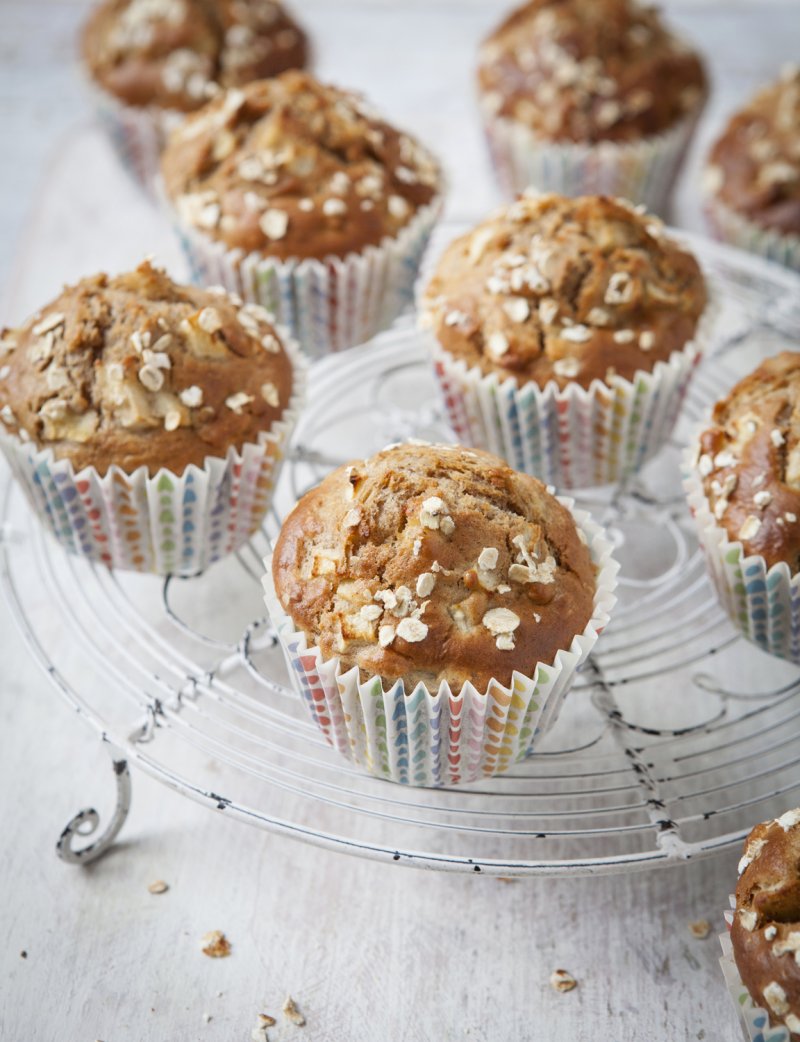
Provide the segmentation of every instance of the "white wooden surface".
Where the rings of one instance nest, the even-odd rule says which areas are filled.
[[[78,807],[93,802],[107,814],[112,798],[108,765],[96,742],[66,710],[25,654],[5,606],[0,603],[0,785],[4,840],[0,852],[0,924],[5,942],[0,953],[0,1038],[12,1042],[176,1042],[248,1040],[259,1011],[279,1017],[269,1038],[332,1042],[483,1040],[630,1042],[654,1039],[733,1040],[739,1030],[718,970],[716,939],[694,940],[687,922],[707,916],[718,930],[735,871],[736,853],[656,874],[596,879],[504,883],[482,878],[431,875],[368,863],[267,836],[195,806],[144,777],[135,776],[133,810],[117,847],[98,865],[79,870],[57,862],[52,848],[59,830]],[[121,268],[149,250],[177,266],[176,246],[156,214],[117,173],[103,143],[90,127],[72,64],[73,37],[85,4],[4,0],[0,4],[0,114],[6,157],[0,165],[0,273],[5,285],[3,321],[18,319],[68,279],[101,266]],[[448,163],[453,189],[451,215],[476,215],[494,199],[472,110],[469,73],[475,41],[501,5],[492,3],[387,4],[353,33],[352,12],[366,4],[311,0],[300,6],[319,40],[319,69],[324,75],[366,89],[385,109],[439,148]],[[675,5],[673,15],[709,52],[716,89],[699,145],[723,114],[794,53],[799,29],[796,3]],[[199,937],[210,929],[224,929],[234,947],[229,960],[210,960],[199,952]],[[678,199],[677,220],[695,228],[699,221],[691,170]],[[309,1019],[303,1030],[279,1021],[285,994],[293,994]],[[556,994],[547,983],[554,967],[567,967],[581,982],[571,994]],[[146,885],[159,877],[170,883],[166,895],[150,896]],[[13,248],[24,227],[25,248]]]

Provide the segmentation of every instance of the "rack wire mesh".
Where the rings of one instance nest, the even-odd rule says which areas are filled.
[[[719,246],[690,239],[709,276],[723,314],[715,352],[699,367],[672,443],[629,487],[578,497],[610,528],[622,564],[619,606],[594,655],[579,676],[558,723],[533,755],[505,776],[458,788],[431,790],[408,788],[367,776],[330,749],[287,684],[285,669],[260,597],[261,561],[287,509],[332,466],[409,436],[449,439],[420,338],[408,321],[363,348],[315,365],[309,401],[267,525],[240,553],[195,579],[121,575],[64,554],[35,523],[19,490],[8,480],[3,491],[0,579],[16,620],[35,658],[67,701],[110,745],[123,797],[128,761],[185,795],[251,824],[354,854],[427,868],[504,875],[583,873],[632,870],[705,855],[738,843],[752,823],[800,801],[800,679],[797,668],[769,658],[737,637],[715,599],[692,531],[679,480],[679,449],[714,399],[759,359],[800,338],[800,299],[796,277]],[[69,825],[61,842],[69,857],[73,836],[97,824],[84,813]]]

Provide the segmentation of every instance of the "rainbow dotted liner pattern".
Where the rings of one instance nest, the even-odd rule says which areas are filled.
[[[565,489],[613,484],[638,471],[668,441],[700,354],[692,344],[671,356],[667,363],[657,363],[652,373],[638,372],[633,382],[617,377],[608,385],[596,380],[588,391],[574,383],[561,392],[553,381],[542,390],[530,381],[521,387],[512,377],[501,382],[496,373],[485,377],[477,367],[472,369],[434,345],[434,366],[451,426],[462,443],[485,449],[503,457],[512,467]]]
[[[221,285],[248,301],[263,305],[284,325],[310,358],[317,358],[364,343],[387,326],[413,302],[414,287],[423,255],[441,208],[441,199],[419,210],[397,237],[342,258],[291,260],[285,261],[229,249],[175,218],[175,227],[190,266],[193,281],[202,285]]]
[[[715,520],[710,510],[701,481],[694,468],[691,448],[684,457],[684,485],[708,568],[719,599],[731,620],[744,637],[768,653],[800,665],[800,573],[792,576],[788,564],[781,562],[768,569],[760,555],[746,556],[741,542],[730,542],[727,533]]]
[[[532,751],[537,737],[547,731],[555,722],[576,671],[589,655],[613,608],[618,566],[611,556],[611,546],[602,531],[585,512],[573,510],[574,518],[586,537],[598,572],[593,615],[582,634],[576,635],[569,650],[559,650],[552,665],[536,664],[531,678],[515,672],[510,689],[493,680],[483,694],[467,682],[457,694],[444,683],[434,695],[421,683],[408,694],[401,680],[385,691],[379,676],[360,681],[358,667],[343,674],[338,657],[325,661],[319,647],[309,647],[304,633],[297,632],[279,604],[272,581],[270,558],[265,561],[265,602],[280,639],[292,682],[328,742],[341,754],[370,773],[401,784],[431,787],[463,783],[502,773]],[[564,498],[560,501],[572,510],[572,501]]]
[[[593,144],[549,141],[538,136],[529,128],[512,120],[498,117],[482,105],[484,129],[494,169],[503,191],[510,197],[532,188],[541,192],[555,192],[570,196],[600,194],[626,198],[655,212],[663,212],[699,117],[699,110],[662,134],[627,143],[604,141]]]
[[[203,468],[191,464],[180,476],[164,468],[151,478],[144,466],[130,475],[113,465],[103,477],[92,466],[76,474],[69,459],[56,460],[50,448],[41,450],[0,429],[0,445],[35,514],[66,550],[110,567],[159,574],[194,575],[241,547],[260,526],[268,509],[305,394],[306,365],[295,345],[278,329],[294,370],[293,394],[280,420],[255,443],[245,444],[239,452],[232,447],[225,458],[206,458]]]

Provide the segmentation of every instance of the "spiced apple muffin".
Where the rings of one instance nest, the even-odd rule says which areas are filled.
[[[798,643],[800,612],[794,592],[800,587],[800,352],[787,351],[769,359],[741,381],[714,406],[709,425],[701,433],[689,459],[687,490],[709,566],[721,599],[735,623],[747,637],[774,654],[800,662]]]
[[[312,669],[308,652],[295,652],[298,642],[319,658],[312,670],[322,675],[326,662],[339,678],[328,694],[336,700],[339,687],[362,699],[371,691],[382,714],[393,715],[383,698],[385,688],[406,713],[408,699],[435,701],[439,713],[453,695],[504,700],[501,691],[519,691],[527,710],[541,668],[560,672],[560,691],[592,642],[610,594],[607,544],[584,515],[575,516],[536,479],[516,473],[495,456],[458,447],[415,443],[397,446],[333,472],[299,502],[282,527],[271,562],[272,609],[295,669]],[[521,746],[505,738],[509,758],[525,753],[534,733],[528,726]],[[484,740],[492,742],[493,724]],[[330,718],[341,718],[346,706]]]
[[[794,809],[774,820],[757,825],[748,836],[739,866],[740,878],[737,886],[735,912],[731,928],[731,942],[736,965],[742,980],[756,1006],[767,1010],[772,1025],[786,1025],[793,1039],[800,1039],[800,965],[797,958],[800,946],[800,809]]]
[[[142,178],[157,171],[157,157],[167,129],[181,120],[179,115],[195,110],[222,88],[237,86],[308,65],[309,47],[305,33],[282,4],[272,0],[106,0],[93,9],[83,29],[81,40],[82,59],[91,83],[97,88],[101,111],[111,124],[112,134],[124,157]]]
[[[656,9],[625,0],[532,0],[512,11],[485,40],[480,51],[478,77],[480,103],[497,172],[509,192],[519,192],[528,187],[574,195],[598,191],[623,196],[657,209],[663,207],[707,93],[707,79],[700,57],[666,27]]]
[[[71,286],[19,328],[3,332],[0,377],[0,442],[36,510],[67,548],[116,566],[159,571],[196,571],[242,543],[260,524],[298,405],[303,373],[291,344],[277,331],[264,310],[223,292],[176,285],[164,272],[145,263],[134,271],[113,277],[98,274]]]
[[[666,233],[660,221],[620,200],[599,196],[578,197],[524,195],[449,245],[422,297],[423,323],[433,329],[435,362],[453,428],[464,442],[500,452],[515,466],[561,485],[608,483],[636,470],[667,441],[694,364],[709,294],[697,260]],[[590,397],[599,403],[594,411],[586,408]],[[570,410],[569,422],[560,420]]]
[[[792,267],[800,268],[800,70],[792,65],[786,68],[776,82],[760,90],[743,108],[733,115],[711,150],[705,175],[709,218],[716,232],[722,239]]]
[[[224,94],[210,103],[174,133],[163,155],[164,188],[197,279],[217,279],[219,273],[245,297],[267,305],[291,328],[308,350],[315,354],[361,342],[394,317],[410,296],[419,258],[431,230],[441,187],[440,169],[433,157],[417,141],[377,117],[357,95],[319,83],[307,74],[292,72]]]

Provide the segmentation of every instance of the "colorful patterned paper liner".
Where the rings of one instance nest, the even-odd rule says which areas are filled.
[[[553,380],[543,388],[530,381],[521,386],[513,376],[503,380],[496,374],[486,375],[450,354],[429,333],[433,362],[450,424],[461,443],[488,450],[504,458],[512,467],[565,489],[595,487],[616,483],[639,471],[666,443],[674,427],[694,370],[710,341],[718,305],[712,299],[698,324],[694,339],[649,372],[638,371],[631,382],[617,375],[607,383],[597,380],[587,389],[573,383],[561,391]]]
[[[329,743],[348,759],[373,775],[403,784],[430,787],[465,783],[501,773],[529,754],[538,738],[554,724],[577,669],[586,659],[607,622],[616,599],[614,595],[618,565],[611,556],[612,547],[601,528],[585,512],[573,509],[572,500],[562,498],[585,536],[598,572],[593,614],[583,633],[575,636],[569,649],[559,651],[552,664],[537,664],[530,678],[514,671],[511,688],[492,680],[484,693],[468,682],[455,694],[445,682],[434,695],[421,682],[408,694],[401,679],[385,691],[377,675],[361,681],[357,667],[343,673],[339,658],[324,659],[318,646],[308,646],[305,634],[298,632],[278,601],[272,580],[271,558],[265,559],[265,602],[281,642],[292,682]]]
[[[705,202],[706,218],[716,239],[755,254],[794,270],[800,271],[800,234],[781,234],[774,230],[763,228],[734,211],[724,204],[715,196],[707,195]]]
[[[291,399],[281,418],[254,443],[245,444],[240,451],[232,447],[224,458],[207,457],[203,466],[190,465],[180,476],[164,468],[151,477],[144,466],[129,474],[114,465],[102,477],[93,466],[76,473],[69,459],[55,460],[51,449],[41,449],[0,429],[0,446],[36,515],[65,550],[113,568],[161,574],[194,575],[241,547],[260,526],[268,509],[304,396],[306,365],[299,352],[284,336],[283,341],[294,367],[294,385]]]
[[[230,249],[179,219],[160,187],[159,192],[169,210],[196,283],[204,285],[220,284],[248,301],[264,305],[286,327],[311,359],[362,344],[390,325],[414,300],[414,288],[421,261],[441,208],[441,197],[419,210],[396,238],[387,238],[378,246],[369,246],[361,252],[338,257],[281,260],[259,254]]]
[[[522,123],[495,114],[484,104],[480,105],[484,128],[494,169],[503,191],[512,197],[529,188],[571,196],[598,194],[620,197],[645,205],[649,211],[663,214],[703,106],[662,133],[631,142],[602,141],[597,143],[555,142],[541,137]]]
[[[185,114],[177,110],[163,109],[154,106],[140,107],[125,104],[93,82],[88,75],[84,74],[85,89],[89,94],[99,122],[110,140],[122,166],[142,188],[155,198],[160,165],[160,158],[169,133],[183,121]]]
[[[729,933],[718,936],[723,953],[720,959],[720,965],[731,997],[740,1019],[746,1042],[792,1042],[792,1035],[785,1025],[771,1026],[769,1013],[763,1008],[756,1006],[741,979],[735,961]],[[725,911],[724,916],[729,931],[733,920],[733,911]],[[729,896],[731,908],[735,908],[735,896]]]
[[[690,447],[684,457],[684,488],[696,524],[698,537],[717,596],[732,622],[745,638],[772,655],[800,664],[800,574],[792,575],[787,563],[781,562],[769,568],[761,555],[746,556],[741,541],[730,541],[726,531],[715,519],[710,509],[701,479],[694,464],[695,447]]]

